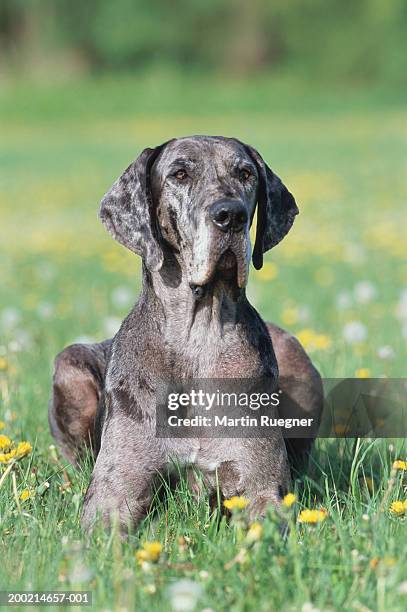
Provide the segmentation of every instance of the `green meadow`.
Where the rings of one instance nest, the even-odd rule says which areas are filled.
[[[263,270],[251,272],[247,294],[262,316],[297,334],[324,377],[405,377],[407,352],[407,294],[406,199],[407,112],[404,95],[378,91],[327,89],[316,92],[285,79],[261,79],[245,82],[163,75],[105,78],[40,86],[26,82],[2,84],[0,95],[0,408],[1,436],[32,443],[32,452],[14,463],[0,462],[0,590],[85,590],[93,592],[93,605],[102,610],[187,610],[187,603],[199,610],[354,610],[403,611],[407,606],[406,511],[391,512],[392,502],[407,499],[405,470],[392,470],[393,461],[407,459],[406,440],[318,440],[312,452],[310,472],[293,483],[297,500],[285,513],[291,530],[281,538],[278,518],[272,508],[262,527],[250,530],[244,510],[236,512],[228,523],[219,508],[210,511],[206,500],[196,503],[182,478],[175,492],[169,491],[165,482],[144,523],[128,542],[99,530],[88,539],[80,532],[79,515],[91,468],[90,462],[76,473],[53,448],[46,415],[54,355],[73,341],[98,341],[113,335],[137,298],[140,287],[140,261],[110,238],[97,219],[98,203],[118,175],[142,150],[176,136],[198,133],[232,135],[255,146],[296,197],[301,212],[286,239],[267,256]],[[163,545],[157,558],[143,561],[135,555],[147,541]],[[302,509],[325,509],[323,520],[314,525],[297,520]],[[126,453],[125,438],[116,453]]]

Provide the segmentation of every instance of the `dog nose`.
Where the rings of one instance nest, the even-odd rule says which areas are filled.
[[[236,233],[241,231],[247,223],[248,219],[248,214],[243,204],[239,201],[234,200],[222,199],[213,204],[210,209],[210,216],[211,220],[217,228],[224,232],[231,231]]]

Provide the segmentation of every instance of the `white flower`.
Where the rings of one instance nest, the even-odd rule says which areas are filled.
[[[370,281],[366,280],[367,281],[361,281],[355,285],[354,291],[354,295],[357,302],[361,304],[365,304],[370,302],[375,298],[377,294],[377,290],[375,286]]]
[[[364,341],[367,337],[367,330],[364,324],[359,321],[350,321],[344,326],[343,331],[343,336],[346,342],[350,344]]]
[[[350,308],[352,305],[352,297],[350,293],[348,292],[341,292],[337,295],[336,300],[336,305],[339,310],[344,310]]]
[[[74,558],[73,565],[68,577],[70,584],[78,584],[88,582],[93,576],[93,572],[89,567],[85,565],[84,560],[80,558]]]
[[[14,332],[14,339],[9,343],[8,347],[11,352],[17,352],[23,350],[28,350],[32,345],[32,337],[30,333],[25,330],[21,329]]]
[[[132,292],[128,287],[124,286],[118,286],[112,291],[111,298],[113,305],[119,308],[123,308],[128,307],[132,305],[134,301],[134,296]]]
[[[390,346],[388,345],[384,345],[386,346],[379,347],[377,350],[377,354],[379,358],[384,360],[388,359],[392,359],[395,357],[395,353],[394,349]]]
[[[178,612],[187,612],[193,610],[196,606],[200,597],[202,596],[203,590],[199,584],[188,579],[182,579],[170,586],[168,590],[172,609]]]
[[[104,331],[109,338],[114,336],[116,334],[120,327],[122,322],[121,319],[117,318],[118,317],[109,316],[104,319],[103,325]]]
[[[17,308],[11,307],[3,309],[0,315],[0,324],[3,329],[6,330],[15,326],[20,322],[21,316],[20,312]]]
[[[407,581],[403,581],[399,586],[398,590],[400,594],[407,594]]]

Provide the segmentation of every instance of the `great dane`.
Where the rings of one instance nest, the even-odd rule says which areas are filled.
[[[100,219],[116,240],[142,258],[142,293],[114,339],[91,345],[77,344],[65,348],[56,358],[49,418],[52,433],[64,456],[76,465],[85,447],[91,447],[96,460],[84,502],[82,518],[83,528],[90,528],[98,515],[108,524],[113,511],[117,514],[123,531],[139,523],[150,504],[154,479],[174,460],[199,469],[210,492],[218,485],[223,496],[244,495],[250,500],[250,515],[264,515],[268,504],[281,505],[282,496],[290,489],[290,466],[286,442],[278,428],[267,438],[157,438],[155,427],[156,392],[159,381],[269,377],[294,399],[303,415],[319,419],[322,406],[321,378],[300,344],[290,334],[270,323],[265,323],[245,295],[251,254],[249,230],[257,207],[256,235],[252,258],[255,269],[262,268],[263,254],[281,241],[291,227],[298,210],[293,196],[256,150],[234,138],[195,136],[173,139],[155,148],[147,148],[124,172],[101,201]],[[289,455],[297,457],[307,455],[313,439],[290,441]]]

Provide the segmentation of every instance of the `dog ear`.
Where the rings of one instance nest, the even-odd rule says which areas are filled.
[[[135,253],[141,256],[151,271],[156,271],[161,268],[163,261],[163,253],[157,238],[153,216],[153,204],[150,185],[150,173],[152,165],[165,144],[153,149],[149,148],[144,149],[140,155],[124,172],[116,181],[103,198],[100,206],[99,217],[106,228],[117,241]]]
[[[292,227],[295,217],[299,212],[294,198],[279,178],[267,165],[257,151],[252,147],[245,145],[246,148],[255,162],[259,173],[259,177],[256,236],[252,259],[255,269],[261,269],[263,262],[263,254],[279,243]]]

